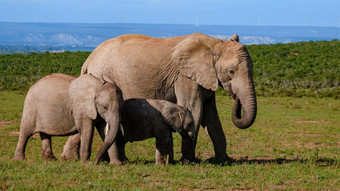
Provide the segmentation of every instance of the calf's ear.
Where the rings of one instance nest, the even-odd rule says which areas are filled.
[[[86,76],[81,76],[76,79],[70,84],[69,93],[70,99],[72,103],[73,107],[73,112],[77,115],[81,113],[90,118],[94,120],[97,116],[97,112],[95,104],[96,91],[97,91],[90,77]]]
[[[173,128],[176,132],[181,133],[183,129],[183,122],[185,115],[185,114],[183,111],[176,107],[164,107],[162,111],[161,112],[164,121]]]

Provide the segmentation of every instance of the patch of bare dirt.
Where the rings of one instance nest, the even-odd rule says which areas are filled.
[[[326,147],[325,144],[324,144],[320,142],[317,142],[313,143],[307,143],[303,145],[300,144],[296,146],[299,148],[306,148],[311,149],[323,147]]]
[[[228,155],[232,158],[236,160],[250,160],[267,161],[276,160],[276,158],[272,157],[254,157],[246,155]]]
[[[321,121],[309,120],[293,120],[293,122],[298,124],[301,123],[310,123],[317,124],[326,123],[326,121],[322,119]]]
[[[20,132],[18,131],[12,131],[8,133],[8,135],[13,136],[19,136]],[[39,133],[36,133],[31,137],[35,138],[39,138]]]
[[[198,158],[210,158],[214,156],[214,154],[209,152],[199,152],[198,154]]]
[[[295,134],[290,134],[288,135],[295,136],[300,136],[311,137],[324,136],[324,134],[316,133],[293,133]]]
[[[166,182],[159,180],[155,181],[152,183],[155,185],[163,185],[168,184]]]
[[[11,135],[19,135],[20,132],[18,131],[12,131],[7,134]]]
[[[5,127],[16,124],[14,121],[12,121],[0,120],[0,127]]]

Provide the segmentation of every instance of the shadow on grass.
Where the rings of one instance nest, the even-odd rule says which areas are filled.
[[[266,157],[250,158],[246,157],[238,158],[232,158],[227,162],[222,162],[218,161],[213,157],[211,158],[210,158],[205,161],[199,161],[199,163],[207,163],[225,166],[237,165],[244,164],[262,164],[260,165],[269,164],[277,164],[298,163],[309,163],[314,164],[318,166],[329,166],[340,165],[340,161],[335,159],[323,158],[313,158],[307,159],[295,158],[291,159],[283,158],[274,158]]]
[[[302,163],[306,164],[307,163],[314,164],[318,166],[336,166],[336,165],[340,166],[340,160],[335,159],[316,157],[318,158],[314,157],[308,159],[296,158],[291,159],[285,158],[260,157],[254,158],[243,157],[237,158],[231,158],[226,162],[222,162],[217,160],[213,157],[210,158],[205,160],[204,160],[197,158],[196,157],[195,162],[187,163],[184,164],[185,165],[207,164],[212,164],[222,166],[229,166],[245,164],[257,164],[261,165],[268,164],[277,164],[282,165],[280,164],[297,163]],[[155,160],[147,160],[139,158],[126,162],[129,164],[137,164],[146,165],[155,164]],[[184,163],[180,160],[175,160],[170,164],[175,165],[184,165],[182,164]]]

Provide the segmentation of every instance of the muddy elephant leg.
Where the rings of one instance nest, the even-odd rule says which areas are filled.
[[[19,135],[19,139],[17,145],[14,156],[14,160],[24,160],[25,158],[25,151],[28,140],[31,136],[31,133],[28,133],[22,130],[21,130]]]
[[[65,144],[64,149],[63,147],[63,152],[61,156],[61,158],[66,160],[73,159],[80,159],[79,148],[80,150],[80,135],[78,132],[77,134],[70,136]]]
[[[40,136],[42,145],[42,157],[43,159],[52,160],[57,160],[53,154],[52,149],[51,140],[51,136],[44,133],[40,132]]]
[[[220,162],[231,162],[231,160],[228,156],[226,152],[226,140],[218,114],[215,101],[215,94],[208,99],[204,101],[203,112],[202,122],[202,126],[207,129],[208,134],[211,139],[213,143],[215,154],[215,159]]]

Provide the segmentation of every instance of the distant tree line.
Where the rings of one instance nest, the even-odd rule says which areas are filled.
[[[257,95],[262,96],[286,96],[301,97],[305,96],[312,97],[327,97],[340,98],[340,41],[335,40],[331,41],[304,42],[284,44],[258,45],[248,45],[247,47],[253,61],[254,67],[254,78]],[[72,75],[79,75],[82,64],[91,52],[74,52],[52,53],[46,52],[41,54],[36,53],[26,54],[18,54],[0,55],[0,90],[28,90],[32,84],[45,75],[55,72],[59,72]],[[222,90],[218,90],[218,94],[224,94]]]

